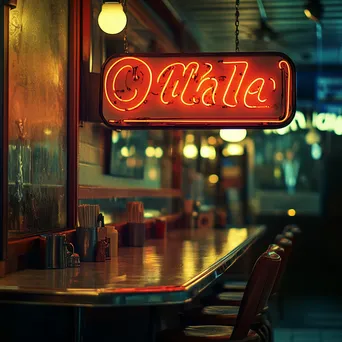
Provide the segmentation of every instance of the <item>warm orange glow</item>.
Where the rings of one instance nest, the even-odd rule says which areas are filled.
[[[225,92],[223,98],[223,102],[226,106],[230,107],[234,107],[236,106],[238,102],[237,98],[244,78],[248,68],[248,63],[244,61],[238,62],[240,61],[237,61],[233,62],[223,62],[223,64],[232,64],[234,65],[234,69],[232,74]],[[234,104],[230,104],[226,102],[226,100],[228,92],[231,88],[232,83],[235,76],[236,75],[237,67],[240,63],[244,65],[244,69],[242,73],[240,73],[241,77],[241,79],[235,92],[234,97]]]
[[[269,108],[269,106],[267,105],[259,106],[253,105],[249,105],[247,102],[247,96],[249,95],[253,95],[258,94],[257,98],[260,103],[263,103],[267,101],[267,99],[260,99],[260,95],[264,86],[265,82],[266,81],[262,78],[257,78],[250,84],[245,93],[244,98],[244,105],[249,108]],[[257,83],[258,82],[262,83],[261,84],[258,88],[258,89],[252,92],[252,91],[249,90],[253,87],[253,85]]]
[[[292,82],[291,68],[288,62],[284,60],[283,60],[279,62],[279,68],[284,70],[285,73],[287,74],[287,89],[286,93],[287,95],[286,106],[286,110],[285,117],[287,118],[290,114],[290,98],[291,94],[290,90]],[[284,65],[285,65],[287,70],[285,70],[284,69],[283,66]]]
[[[146,99],[150,91],[152,83],[152,73],[151,69],[148,64],[139,58],[133,57],[123,57],[115,62],[108,70],[105,76],[104,83],[104,90],[108,103],[118,111],[129,111],[138,108]],[[118,96],[117,93],[119,91],[116,87],[117,78],[122,74],[122,70],[129,69],[125,76],[125,84],[127,81],[128,72],[131,70],[133,82],[139,81],[139,77],[132,74],[137,73],[138,66],[134,67],[130,64],[132,61],[139,62],[142,66],[146,68],[148,72],[147,75],[148,80],[147,81],[148,84],[145,89],[145,93],[141,95],[140,94],[141,98],[138,97],[139,91],[135,87],[133,95],[127,99],[122,99],[122,97]],[[126,84],[125,85],[126,89],[121,90],[121,92],[128,91],[126,92],[131,92],[131,88]],[[123,105],[126,103],[130,104],[130,106],[126,108]],[[137,100],[135,104],[130,102],[135,102],[133,101]],[[112,90],[110,94],[108,90]],[[146,76],[143,74],[143,78]],[[120,102],[124,102],[120,105]],[[120,67],[121,63],[123,65]],[[112,84],[110,87],[110,82]]]
[[[288,216],[293,217],[296,215],[296,210],[294,209],[289,209],[287,213],[288,213]]]
[[[172,101],[165,101],[165,96],[168,88],[172,89],[171,96],[175,97],[179,96],[176,92],[180,83],[180,79],[176,79],[172,82],[175,71],[179,71],[177,66],[180,66],[182,71],[182,76],[181,81],[185,81],[185,85],[183,86],[183,90],[180,94],[181,101],[185,105],[189,106],[195,104],[193,101],[189,103],[184,100],[184,95],[190,82],[193,78],[193,76],[197,73],[199,68],[199,64],[195,62],[190,62],[186,67],[184,63],[174,63],[166,66],[159,75],[157,79],[157,83],[161,83],[167,72],[170,71],[169,75],[167,79],[162,88],[160,95],[160,99],[163,104],[170,104]],[[186,74],[189,69],[190,73],[186,78]]]
[[[239,125],[255,126],[259,124],[271,124],[272,127],[276,127],[292,118],[294,110],[294,95],[293,88],[295,83],[292,65],[281,56],[269,54],[255,59],[249,55],[232,58],[229,54],[220,58],[212,55],[202,54],[197,57],[172,55],[158,56],[137,57],[129,56],[113,58],[106,64],[103,70],[103,90],[102,109],[105,120],[110,124],[122,126],[133,124],[143,124],[149,123],[155,126],[176,125],[216,125],[222,127],[231,127]]]

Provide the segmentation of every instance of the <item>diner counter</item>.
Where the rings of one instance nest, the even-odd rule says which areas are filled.
[[[119,248],[119,256],[109,261],[96,263],[82,263],[80,268],[73,268],[50,270],[25,270],[11,274],[0,280],[0,302],[13,303],[70,306],[92,306],[96,307],[117,306],[131,306],[177,304],[188,302],[208,286],[228,269],[265,231],[265,226],[252,226],[241,228],[213,229],[182,229],[170,231],[165,239],[155,240],[147,240],[144,248],[126,247]]]

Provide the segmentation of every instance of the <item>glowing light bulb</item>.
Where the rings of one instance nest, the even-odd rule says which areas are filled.
[[[213,136],[210,136],[208,139],[208,144],[213,145],[215,145],[217,143],[217,139]]]
[[[284,157],[283,153],[281,152],[277,152],[274,157],[275,157],[275,160],[279,162],[283,161]]]
[[[163,151],[161,147],[156,147],[155,150],[155,157],[157,158],[161,158],[163,155]]]
[[[118,142],[119,140],[119,133],[116,131],[112,131],[112,143],[114,144]]]
[[[198,150],[196,146],[193,144],[189,144],[184,147],[183,152],[184,156],[189,159],[194,159],[196,158],[198,154]]]
[[[214,146],[209,146],[209,159],[211,160],[215,160],[216,158],[216,151]]]
[[[308,145],[312,145],[316,144],[320,142],[320,134],[314,129],[310,129],[308,133],[306,134],[305,139],[305,140]]]
[[[121,155],[125,157],[129,157],[129,151],[127,147],[125,146],[121,148]]]
[[[288,213],[288,216],[293,217],[296,215],[296,210],[294,209],[289,209],[287,213]]]
[[[216,174],[211,174],[208,179],[209,181],[209,183],[214,184],[216,184],[218,182],[219,178]]]
[[[129,150],[129,156],[133,156],[136,152],[136,150],[135,146],[131,146]]]
[[[151,168],[148,172],[148,176],[150,180],[157,180],[158,176],[158,173],[156,169],[155,168]]]
[[[44,132],[44,134],[49,136],[50,135],[52,134],[52,130],[49,128],[45,128],[43,132]]]
[[[107,2],[102,5],[102,9],[99,15],[98,19],[98,23],[100,27],[105,33],[110,34],[117,34],[121,32],[125,27],[127,23],[127,17],[123,10],[122,4],[118,2]]]
[[[220,132],[220,136],[224,141],[231,142],[239,142],[245,139],[247,135],[247,133],[246,129],[221,129]]]
[[[244,150],[243,146],[242,146],[238,144],[228,144],[228,145],[224,151],[223,152],[226,150],[226,155],[224,153],[224,156],[236,156],[242,155],[244,154]]]
[[[187,134],[185,139],[186,143],[190,143],[190,144],[194,142],[195,138],[193,134]]]
[[[155,151],[154,147],[150,146],[146,148],[145,153],[147,157],[151,158],[155,156]]]
[[[316,143],[311,146],[311,155],[314,160],[319,160],[321,158],[322,154],[322,150],[320,145]]]
[[[305,14],[307,18],[311,19],[312,15],[309,9],[305,9],[304,11],[304,15]]]
[[[200,150],[200,154],[202,158],[209,158],[210,154],[210,147],[205,145],[206,146],[202,146]]]

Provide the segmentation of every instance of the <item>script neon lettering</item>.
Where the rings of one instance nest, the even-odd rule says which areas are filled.
[[[123,57],[115,62],[108,70],[105,76],[104,82],[105,86],[104,90],[106,98],[109,104],[117,110],[120,111],[128,111],[133,110],[141,106],[141,105],[146,99],[150,91],[152,83],[152,73],[151,69],[147,63],[140,59],[135,57]],[[142,87],[138,87],[134,89],[133,94],[129,95],[126,99],[117,94],[124,92],[130,94],[133,90],[127,85],[129,71],[131,74],[133,84],[139,80],[146,84],[144,92],[140,92]],[[122,89],[117,86],[117,81],[125,69],[128,69],[125,76]],[[146,69],[145,72],[135,69],[132,65],[132,63],[140,62],[139,69]],[[137,72],[141,72],[143,80],[140,80],[140,76],[136,76]]]
[[[212,64],[208,63],[204,63],[208,66],[208,70],[201,78],[201,80],[195,92],[199,92],[201,87],[206,82],[207,84],[209,80],[210,81],[215,84],[213,85],[212,85],[205,90],[202,95],[201,100],[204,106],[210,106],[216,104],[215,98],[215,94],[217,90],[218,86],[218,81],[213,77],[207,77],[207,75],[211,72],[213,68]],[[211,99],[211,103],[206,101],[205,98],[208,95]]]
[[[161,79],[169,72],[168,77],[162,88],[160,95],[160,99],[163,104],[169,104],[172,102],[165,100],[167,93],[167,89],[170,88],[172,89],[171,96],[175,98],[180,95],[181,102],[185,105],[190,106],[195,104],[193,101],[189,102],[185,102],[184,95],[190,82],[193,78],[193,77],[198,71],[200,65],[196,62],[191,62],[186,66],[182,63],[174,63],[169,65],[165,67],[159,75],[157,79],[157,83],[162,83]],[[176,67],[181,67],[182,73],[182,81],[186,83],[183,86],[183,90],[178,94],[176,93],[180,83],[180,79],[174,79],[174,75],[178,68]],[[190,74],[186,77],[187,70],[190,70]]]
[[[265,82],[266,81],[262,78],[257,78],[249,85],[245,93],[244,98],[244,105],[248,108],[269,108],[269,106],[267,105],[260,106],[254,105],[249,105],[247,101],[248,95],[256,95],[257,93],[257,98],[260,103],[263,103],[267,101],[267,99],[261,99],[260,96],[264,86]],[[257,90],[253,91],[249,90],[256,84],[259,83],[260,85]]]
[[[212,63],[199,63],[193,60],[188,63],[175,62],[164,66],[155,74],[147,62],[138,57],[122,57],[114,62],[106,71],[104,75],[104,90],[105,98],[112,107],[119,111],[131,111],[138,108],[143,104],[149,101],[150,97],[157,95],[162,105],[169,105],[178,102],[186,106],[193,106],[199,104],[208,107],[219,105],[228,109],[242,105],[250,109],[266,109],[272,106],[270,98],[277,88],[277,83],[274,78],[256,77],[251,78],[251,74],[258,74],[256,70],[249,71],[249,63],[243,60],[227,61],[217,61],[221,65],[217,71]],[[286,115],[289,115],[290,109],[291,69],[287,61],[281,60],[277,66],[287,75],[286,94]]]

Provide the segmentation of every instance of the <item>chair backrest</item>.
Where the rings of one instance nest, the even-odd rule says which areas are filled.
[[[301,230],[297,225],[293,224],[288,224],[290,225],[286,225],[283,230],[283,234],[287,232],[290,232],[294,234],[294,235],[298,235],[301,234],[302,231]]]
[[[268,250],[259,257],[254,266],[246,287],[239,311],[234,329],[230,340],[242,340],[247,336],[252,323],[257,315],[266,305],[274,284],[281,262],[281,257],[273,251],[268,251]]]
[[[271,244],[267,251],[273,251],[278,254],[281,258],[281,262],[277,276],[273,287],[271,292],[271,296],[277,292],[278,292],[281,284],[282,279],[286,269],[288,262],[290,256],[292,251],[292,241],[282,236],[278,236],[280,237],[277,240],[277,244],[272,245]]]

